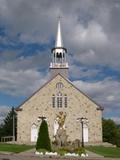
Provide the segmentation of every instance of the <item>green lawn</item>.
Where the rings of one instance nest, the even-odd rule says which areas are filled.
[[[116,147],[117,148],[112,147],[108,147],[98,146],[88,146],[90,147],[86,147],[86,149],[93,152],[104,156],[105,157],[113,157],[120,158],[120,148]]]
[[[1,143],[0,144],[0,151],[11,152],[17,153],[21,152],[34,148],[34,146],[24,145],[11,144]]]

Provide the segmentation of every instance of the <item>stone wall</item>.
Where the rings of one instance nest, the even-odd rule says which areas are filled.
[[[89,142],[94,143],[98,142],[102,142],[102,121],[101,123],[102,117],[102,111],[98,108],[100,107],[90,99],[76,88],[72,84],[72,83],[68,81],[58,74],[56,77],[44,86],[39,90],[30,98],[24,103],[20,106],[21,111],[18,111],[18,122],[17,139],[18,143],[22,143],[26,144],[30,143],[31,139],[31,127],[33,123],[38,124],[37,120],[39,116],[44,116],[47,118],[49,130],[50,137],[53,141],[53,135],[54,129],[53,124],[57,114],[61,111],[66,112],[67,116],[66,115],[65,127],[67,131],[68,139],[68,140],[72,141],[76,139],[81,139],[81,127],[80,123],[75,120],[80,117],[86,117],[88,120]],[[59,91],[64,95],[66,94],[68,98],[68,105],[66,109],[65,107],[59,108],[53,108],[52,103],[52,94],[56,95]],[[64,85],[64,87],[60,89],[60,90],[56,88],[56,83],[57,83],[61,81]]]

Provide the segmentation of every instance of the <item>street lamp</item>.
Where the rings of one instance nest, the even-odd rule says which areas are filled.
[[[83,117],[79,118],[77,118],[77,121],[80,121],[82,130],[82,147],[84,147],[84,132],[83,134],[84,130],[83,132],[83,126],[85,122],[88,122],[88,119]]]
[[[38,118],[38,122],[39,122],[41,118],[42,121],[46,119],[47,118],[43,116],[39,116]]]
[[[13,112],[13,141],[15,141],[15,112],[14,107],[12,108]]]

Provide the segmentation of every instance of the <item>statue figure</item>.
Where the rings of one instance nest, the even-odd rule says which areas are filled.
[[[65,121],[66,117],[66,113],[64,114],[63,112],[59,112],[59,114],[58,114],[56,119],[58,123],[59,127],[59,128],[63,128]]]
[[[55,143],[56,142],[58,146],[65,146],[66,145],[68,136],[66,135],[66,131],[64,127],[66,117],[66,113],[61,112],[60,111],[58,115],[57,113],[56,120],[57,124],[58,122],[58,127],[56,131],[56,134],[54,135],[55,139]]]

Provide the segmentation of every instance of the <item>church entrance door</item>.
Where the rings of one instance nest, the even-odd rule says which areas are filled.
[[[36,142],[37,140],[38,134],[38,130],[36,125],[34,123],[31,128],[31,142]]]
[[[84,138],[84,142],[88,142],[88,127],[85,123],[83,126],[83,132]]]

